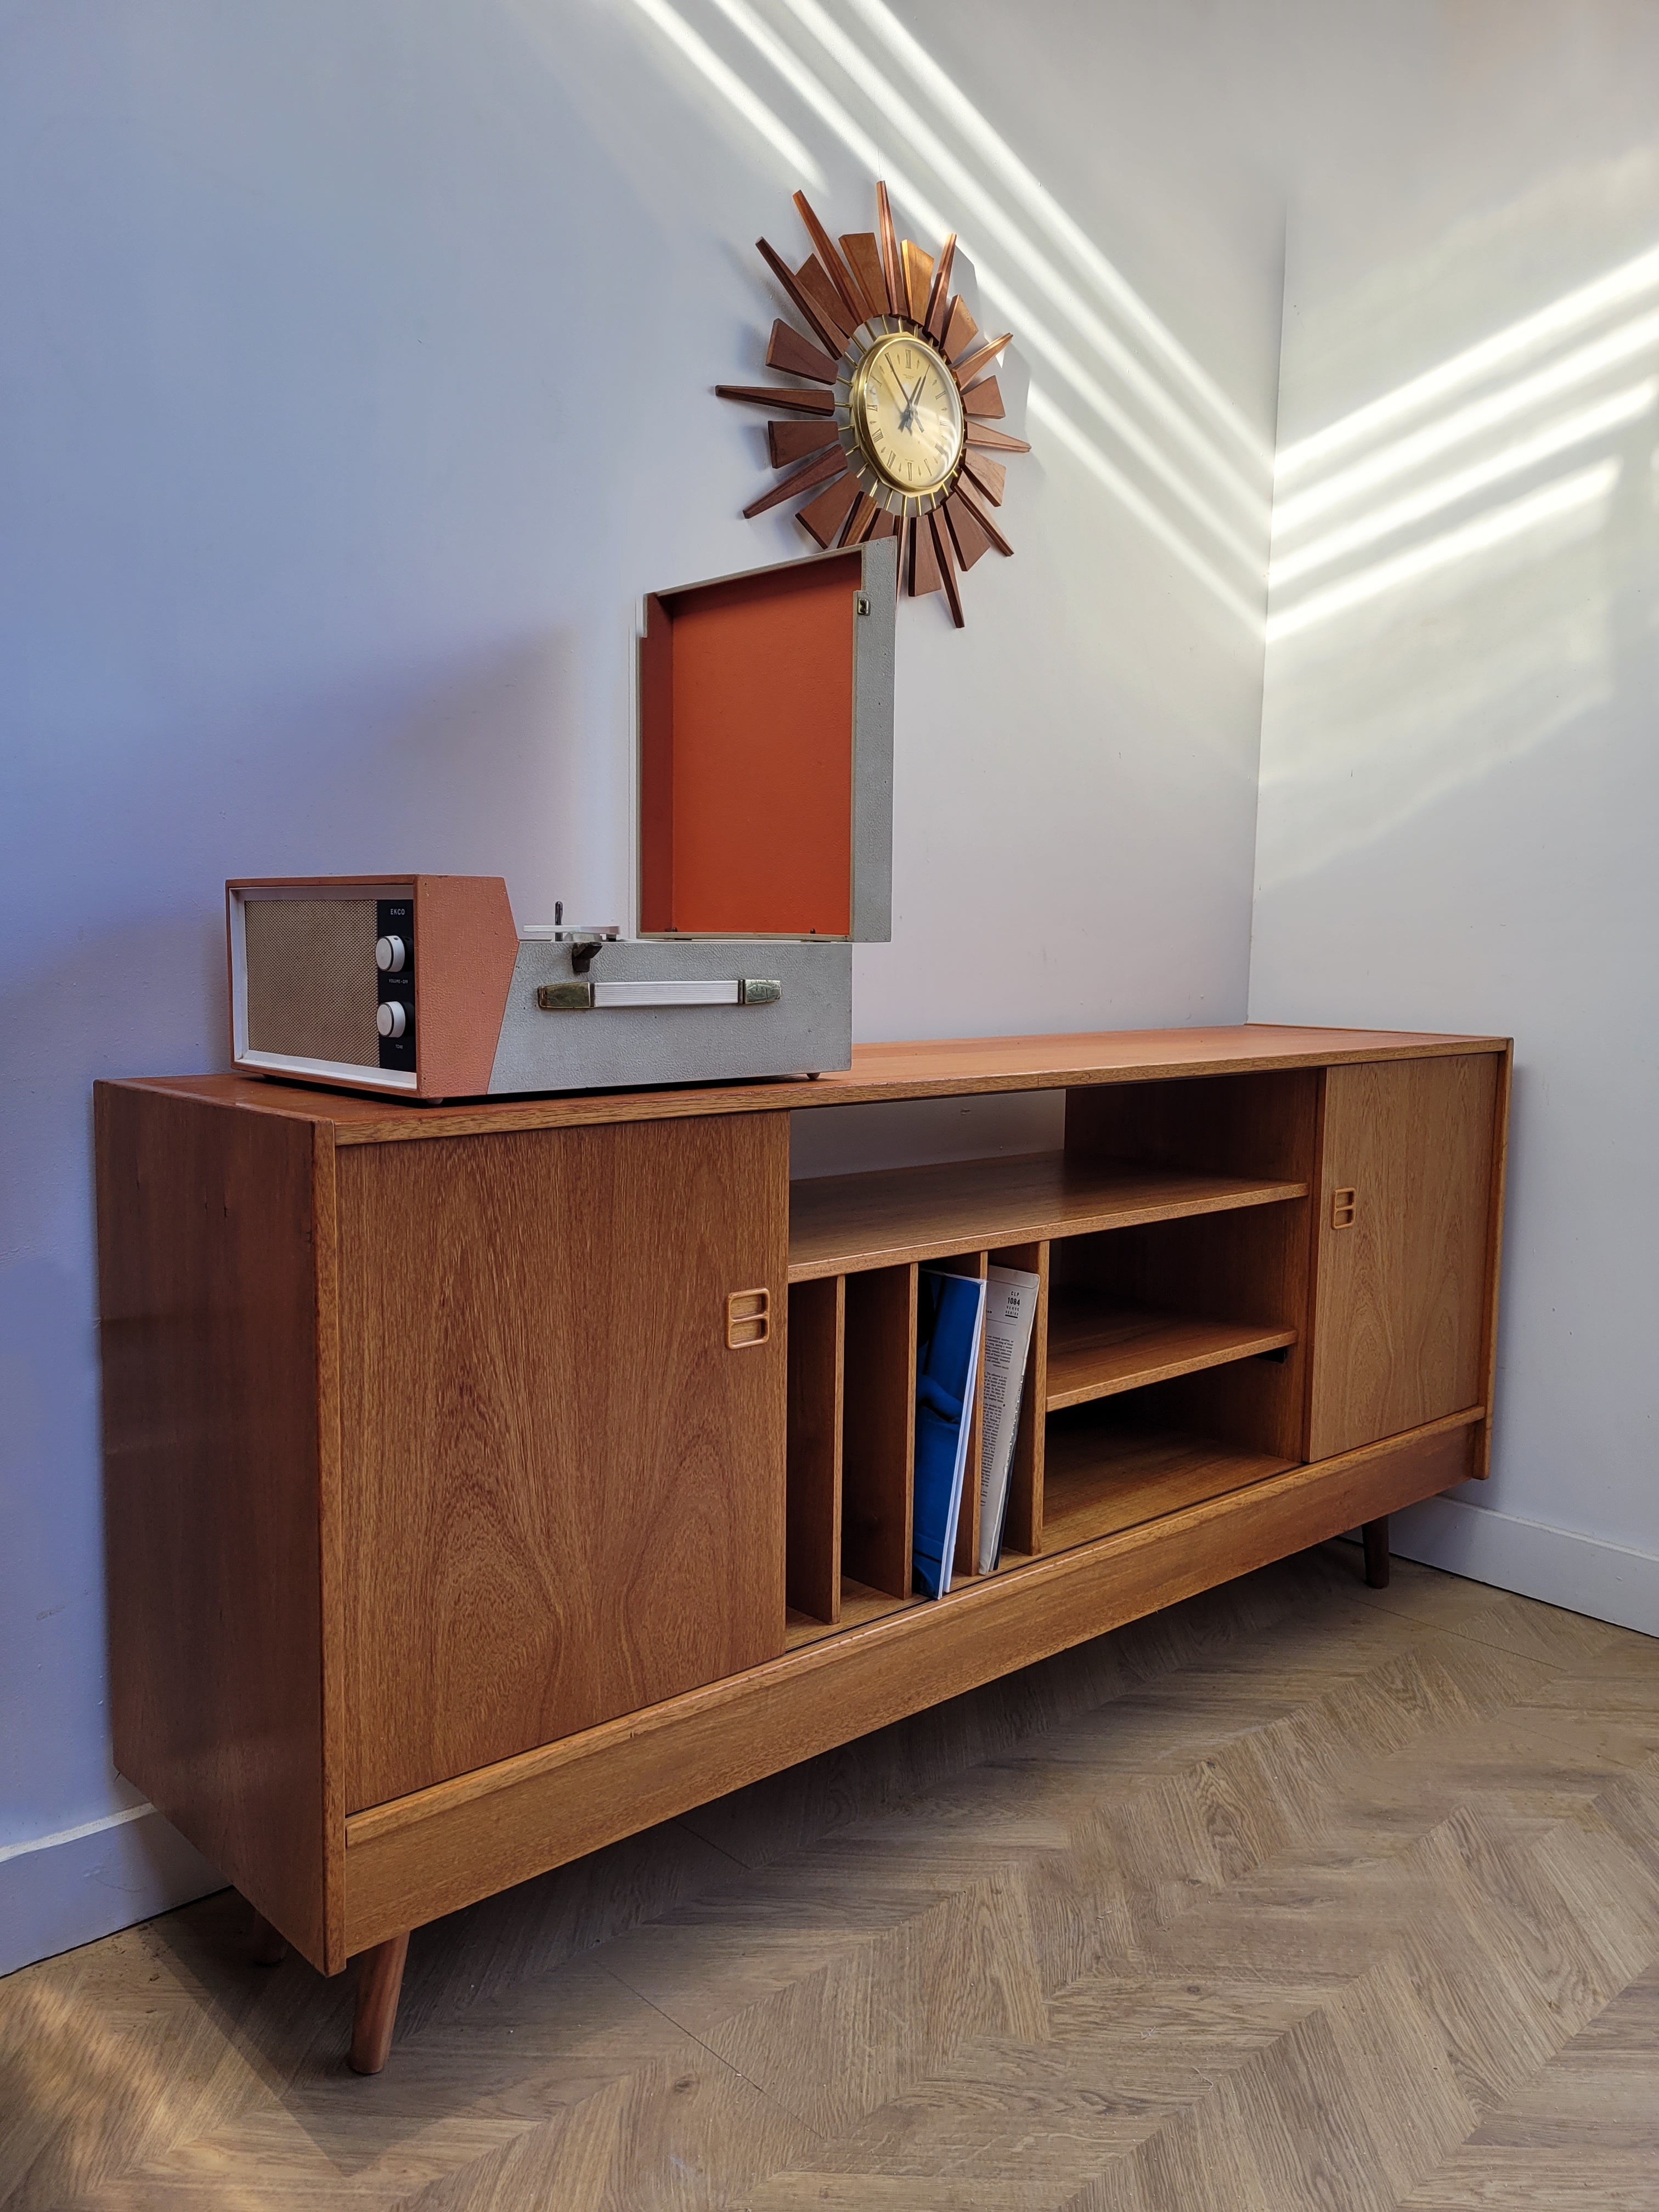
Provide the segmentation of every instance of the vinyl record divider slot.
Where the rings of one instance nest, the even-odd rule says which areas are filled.
[[[788,1607],[832,1626],[841,1619],[843,1421],[846,1279],[836,1276],[794,1285],[788,1292],[787,1467],[786,1476],[786,1596]]]
[[[1021,1397],[1004,1529],[1004,1551],[1034,1556],[1042,1551],[1042,1510],[1046,1433],[1047,1351],[1049,1306],[1050,1245],[1047,1240],[994,1249],[989,1256],[995,1263],[1038,1275],[1039,1282],[1037,1307]]]
[[[907,1601],[911,1594],[915,1414],[916,1377],[917,1267],[913,1264],[872,1270],[845,1279],[842,1573],[896,1599]]]

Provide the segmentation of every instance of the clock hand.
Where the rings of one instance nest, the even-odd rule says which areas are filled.
[[[909,429],[911,411],[909,398],[902,380],[890,362],[886,366],[888,377],[896,396],[903,402],[896,427],[902,434]]]

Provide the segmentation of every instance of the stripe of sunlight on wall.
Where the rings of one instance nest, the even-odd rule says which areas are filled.
[[[1259,888],[1267,892],[1364,848],[1448,793],[1570,728],[1608,694],[1613,534],[1645,495],[1659,389],[1659,250],[1647,251],[1544,304],[1283,448],[1277,464],[1270,583]]]
[[[797,137],[665,0],[634,0],[634,5],[766,144],[781,155],[794,179],[822,190],[825,182],[822,170]]]
[[[724,27],[727,54],[757,62],[874,178],[885,177],[894,198],[926,234],[958,231],[958,255],[973,267],[982,301],[1042,369],[1046,381],[1030,394],[1030,428],[1050,433],[1083,462],[1091,477],[1253,636],[1261,636],[1271,507],[1271,455],[1237,409],[949,78],[877,0],[857,0],[860,15],[912,75],[914,96],[902,92],[815,0],[770,0],[764,12],[748,0],[699,0],[699,23],[714,35]],[[669,0],[633,0],[646,19],[684,52],[688,39],[714,50],[683,15],[668,33]],[[987,189],[973,164],[995,170],[1006,191]],[[755,95],[733,60],[720,66]],[[953,131],[973,158],[964,158],[949,142]]]

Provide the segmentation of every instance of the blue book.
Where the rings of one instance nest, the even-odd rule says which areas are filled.
[[[919,1272],[913,1557],[915,1579],[927,1595],[939,1598],[949,1591],[963,1486],[984,1310],[985,1283],[978,1279],[926,1269]]]

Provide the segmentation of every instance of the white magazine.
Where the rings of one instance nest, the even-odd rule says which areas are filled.
[[[979,1571],[984,1575],[994,1571],[1000,1553],[1022,1392],[1038,1298],[1040,1278],[1035,1273],[993,1264],[988,1269],[983,1344],[984,1389],[981,1466]]]

